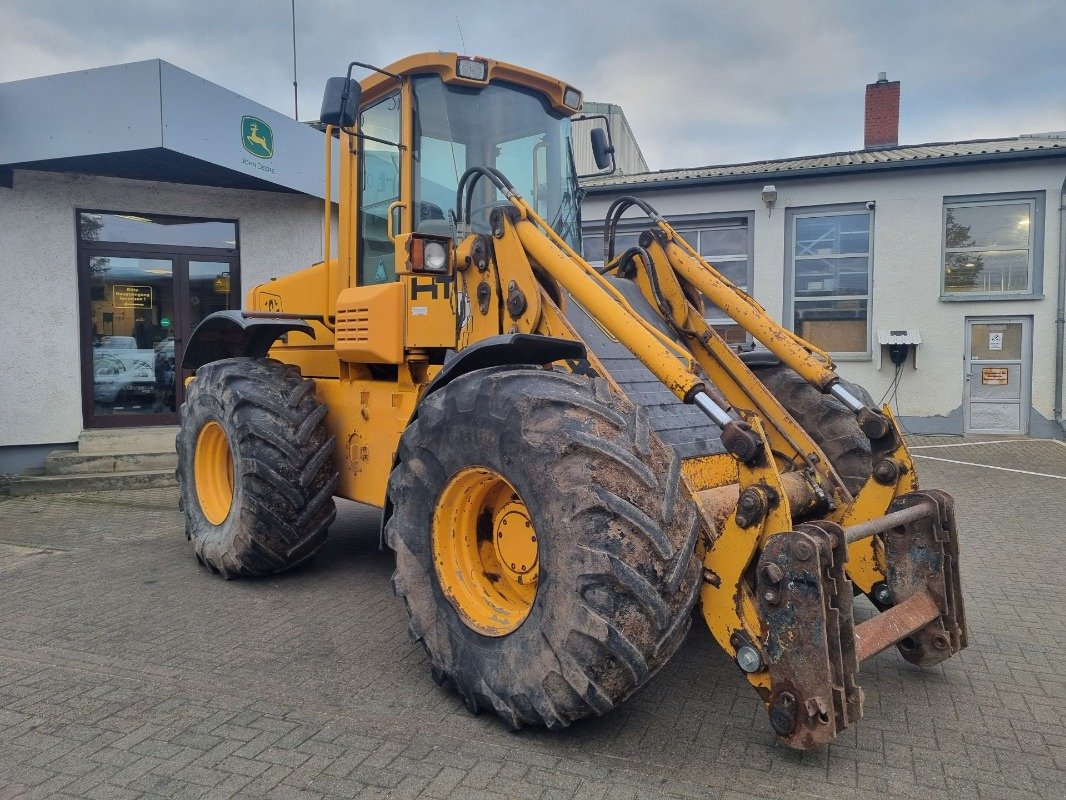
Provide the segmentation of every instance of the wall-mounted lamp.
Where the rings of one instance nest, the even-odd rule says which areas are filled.
[[[772,216],[772,209],[778,198],[778,191],[774,185],[765,185],[760,192],[760,197],[768,209],[768,216]]]

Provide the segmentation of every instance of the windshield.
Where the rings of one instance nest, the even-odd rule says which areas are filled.
[[[460,177],[470,166],[491,166],[502,172],[543,219],[574,248],[580,250],[577,190],[570,149],[570,119],[552,109],[542,96],[521,86],[499,82],[480,88],[449,86],[434,76],[414,79],[416,126],[414,158],[416,224],[426,220],[447,218],[455,211],[456,191]],[[488,180],[478,180],[471,212],[476,228],[488,231],[488,215],[494,204],[506,200]]]

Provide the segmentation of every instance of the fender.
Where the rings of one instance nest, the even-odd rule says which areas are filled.
[[[302,317],[264,314],[237,310],[228,310],[212,313],[199,323],[185,348],[181,365],[183,369],[194,370],[208,363],[226,358],[246,356],[256,358],[265,357],[270,348],[279,337],[290,331],[298,331],[315,339],[314,328]]]
[[[429,396],[465,374],[486,368],[516,366],[543,366],[554,361],[586,359],[587,355],[585,344],[579,341],[534,334],[516,333],[488,337],[455,353],[427,386],[408,424],[417,420],[419,406]],[[386,493],[382,512],[379,536],[379,549],[385,549],[385,526],[393,511],[392,503]],[[398,461],[394,456],[392,470]]]
[[[480,369],[513,365],[526,365],[541,366],[558,360],[579,360],[587,357],[585,344],[579,341],[534,334],[516,333],[488,337],[457,352],[448,360],[427,387],[419,402],[464,374]],[[412,420],[418,416],[416,407]]]

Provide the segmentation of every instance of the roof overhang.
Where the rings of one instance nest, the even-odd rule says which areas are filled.
[[[802,180],[817,177],[859,175],[874,172],[945,168],[963,165],[992,165],[997,163],[1056,158],[1066,158],[1066,147],[978,153],[899,160],[732,173],[721,175],[692,176],[683,178],[630,176],[641,180],[616,179],[610,182],[582,182],[587,195],[610,194],[637,189],[649,191],[688,188],[729,184],[753,184],[789,180]]]
[[[323,197],[324,133],[159,59],[0,84],[0,168],[69,172],[163,182],[294,193]],[[245,143],[253,121],[256,126],[253,139]]]

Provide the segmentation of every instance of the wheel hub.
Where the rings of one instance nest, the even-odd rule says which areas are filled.
[[[506,504],[496,518],[494,541],[497,555],[502,566],[520,583],[533,572],[532,581],[536,579],[535,573],[538,559],[537,539],[524,503],[512,501]]]
[[[509,481],[488,467],[468,467],[454,474],[440,495],[432,524],[432,542],[436,574],[442,590],[465,624],[484,635],[503,636],[517,629],[530,613],[536,593],[539,574],[539,546],[529,510]]]

